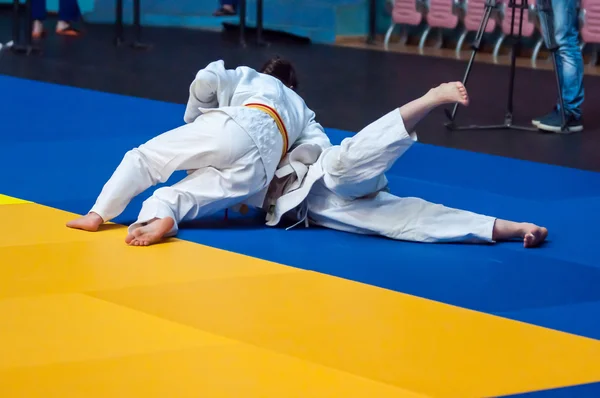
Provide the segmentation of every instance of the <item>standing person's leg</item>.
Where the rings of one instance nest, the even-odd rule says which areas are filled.
[[[94,206],[88,214],[68,223],[68,227],[92,231],[96,231],[102,223],[107,222],[121,214],[133,198],[150,187],[166,181],[176,170],[192,170],[209,167],[227,168],[245,155],[249,147],[255,147],[254,143],[245,131],[240,132],[240,127],[227,114],[220,112],[211,112],[200,117],[195,121],[160,135],[137,148],[127,152],[122,161],[103,188]]]
[[[37,39],[41,38],[44,34],[44,30],[43,21],[46,21],[47,15],[46,0],[31,0],[31,14],[33,22],[32,31],[32,38]]]
[[[56,30],[57,34],[67,36],[80,36],[80,31],[76,29],[71,24],[78,21],[81,16],[81,12],[77,0],[59,0],[59,20],[57,23]]]
[[[584,100],[584,89],[583,85],[584,69],[582,52],[580,48],[577,5],[575,0],[551,0],[556,44],[558,45],[557,56],[557,69],[559,76],[565,109],[569,123],[569,130],[575,132],[583,130],[581,106]],[[552,113],[532,121],[541,130],[560,133],[562,120],[559,111],[560,107],[558,104]]]

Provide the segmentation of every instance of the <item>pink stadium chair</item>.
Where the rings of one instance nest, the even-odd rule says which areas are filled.
[[[508,6],[510,0],[503,0],[500,11],[501,25],[502,33],[496,43],[493,53],[494,58],[496,61],[502,45],[507,36],[510,36],[511,28],[511,24],[514,11],[514,33],[517,37],[519,30],[521,9],[510,9]],[[528,9],[523,10],[523,15],[522,36],[526,38],[532,37],[536,33],[535,14],[535,0],[528,0]],[[523,4],[525,0],[514,0],[517,5]]]
[[[598,62],[598,46],[600,43],[600,0],[581,0],[581,6],[580,17],[581,27],[580,31],[582,40],[582,48],[588,44],[592,44],[592,58],[590,64],[595,66]]]
[[[467,35],[472,32],[477,32],[484,16],[485,10],[486,0],[467,0],[465,10],[465,14],[463,19],[464,27],[464,31],[460,36],[457,44],[456,51],[457,57],[459,55]],[[490,33],[494,32],[499,24],[497,12],[492,12],[484,33]]]
[[[426,12],[427,6],[426,0],[389,0],[392,4],[392,22],[386,34],[384,41],[384,47],[387,51],[389,48],[389,41],[396,25],[400,24],[402,28],[401,41],[402,44],[406,44],[408,37],[407,26],[419,26],[423,20],[424,13]]]
[[[418,49],[423,50],[428,36],[432,29],[438,29],[438,40],[436,44],[436,48],[440,48],[443,44],[442,39],[442,29],[455,29],[460,22],[462,16],[463,4],[461,0],[429,0],[429,4],[428,11],[425,17],[428,25],[421,37]]]

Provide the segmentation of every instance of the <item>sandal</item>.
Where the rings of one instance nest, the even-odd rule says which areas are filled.
[[[213,15],[214,16],[233,16],[237,14],[238,13],[234,10],[230,10],[223,7],[221,7],[221,8],[214,12]]]
[[[70,25],[65,28],[61,29],[56,28],[56,33],[59,35],[65,36],[76,37],[81,35],[81,32],[77,29]]]

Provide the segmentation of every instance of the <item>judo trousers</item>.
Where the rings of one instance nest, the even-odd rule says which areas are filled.
[[[308,215],[312,223],[320,226],[353,233],[377,235],[399,240],[428,243],[456,242],[473,243],[491,243],[496,218],[434,204],[419,198],[409,197],[397,197],[381,189],[387,184],[384,174],[411,147],[414,142],[403,127],[403,123],[399,113],[395,116],[389,115],[374,123],[352,137],[344,140],[340,146],[334,147],[325,154],[322,163],[324,178],[315,184],[308,198]]]
[[[91,211],[101,216],[105,222],[114,218],[122,212],[134,197],[152,186],[166,182],[176,170],[188,170],[188,176],[172,186],[159,188],[144,202],[137,221],[130,229],[156,218],[173,217],[176,225],[169,235],[177,234],[177,224],[183,221],[196,219],[236,205],[265,188],[269,181],[257,146],[247,132],[226,113],[217,111],[198,117],[195,121],[160,135],[137,148],[127,152],[122,161],[104,187]],[[271,134],[279,134],[274,122],[265,114],[267,125],[272,126]]]

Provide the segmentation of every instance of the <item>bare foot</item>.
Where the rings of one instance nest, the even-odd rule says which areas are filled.
[[[464,85],[460,82],[451,82],[449,83],[444,83],[437,87],[430,90],[430,94],[438,104],[442,105],[443,104],[458,103],[467,107],[469,103],[469,99],[467,91]]]
[[[135,229],[126,237],[125,241],[128,245],[135,246],[148,246],[154,244],[159,243],[164,237],[173,227],[175,223],[172,217],[167,217],[162,219],[155,219],[146,224]]]
[[[530,248],[538,246],[546,239],[548,235],[548,231],[546,228],[542,227],[532,224],[523,224],[523,239],[525,248]]]
[[[83,230],[91,232],[96,232],[99,228],[105,221],[96,213],[91,212],[86,215],[75,220],[71,221],[66,224],[67,227],[77,229]]]
[[[519,223],[505,220],[497,219],[494,225],[493,234],[493,239],[496,241],[501,241],[519,239],[523,239],[525,249],[526,248],[530,248],[538,246],[548,237],[548,229],[529,223]]]

